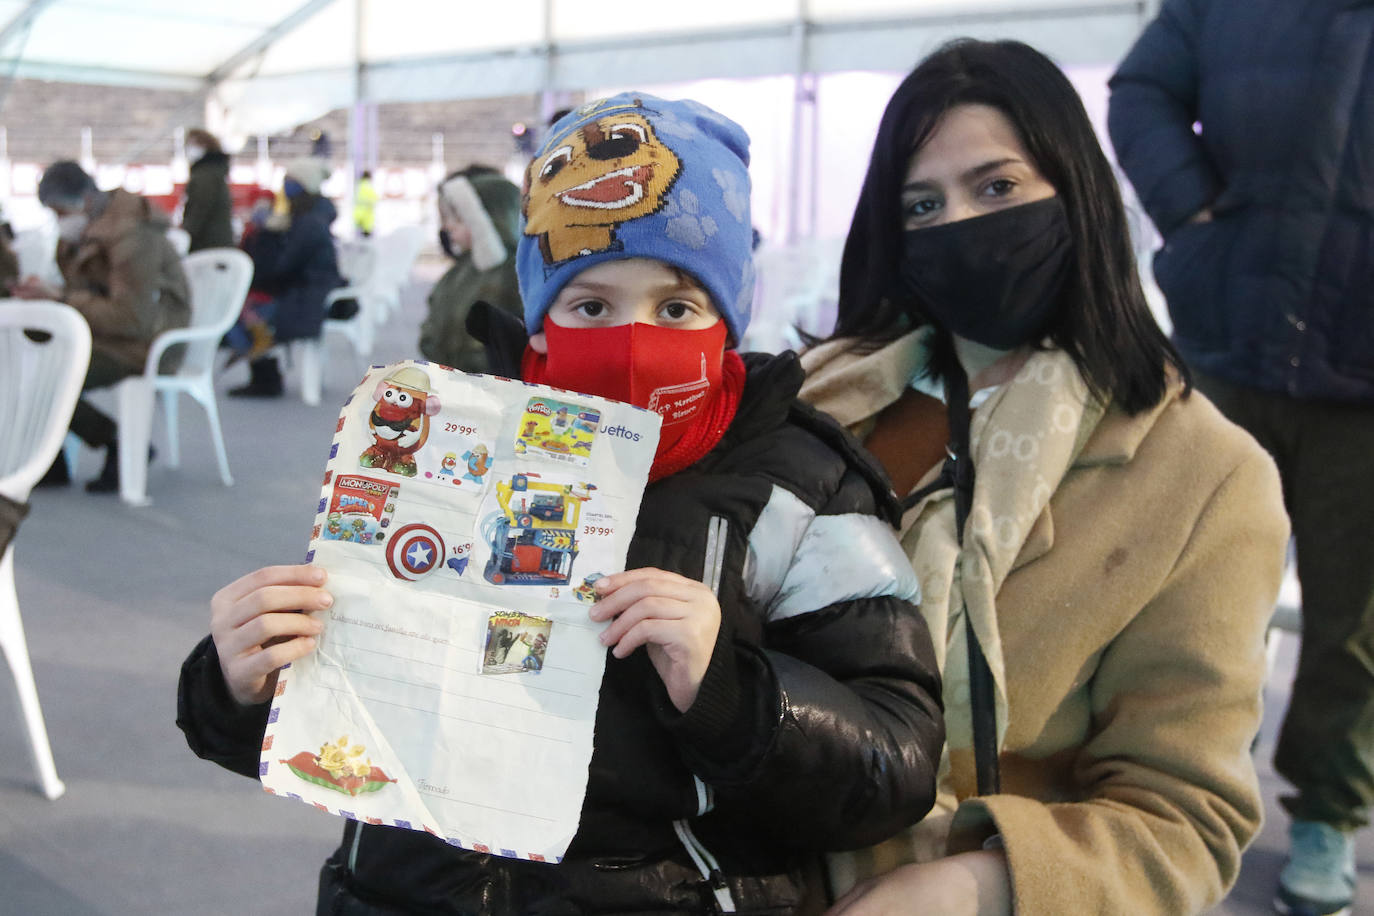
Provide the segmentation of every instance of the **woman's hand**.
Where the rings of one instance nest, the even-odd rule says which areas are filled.
[[[307,613],[328,608],[334,599],[322,586],[326,576],[324,569],[308,565],[264,567],[246,575],[219,590],[212,598],[211,633],[230,695],[243,706],[267,701],[274,691],[280,667],[312,652],[323,624]]]
[[[859,884],[835,903],[825,916],[893,916],[923,913],[940,914],[944,916],[1008,916],[1012,913],[1010,880],[1004,851],[984,850],[956,855],[926,863],[907,865]]]
[[[589,613],[593,621],[613,621],[601,636],[602,643],[613,648],[615,658],[625,658],[642,645],[664,684],[671,700],[679,712],[685,713],[693,703],[711,658],[720,625],[720,608],[711,590],[703,584],[675,573],[653,568],[641,568],[606,577],[593,584],[599,598]]]

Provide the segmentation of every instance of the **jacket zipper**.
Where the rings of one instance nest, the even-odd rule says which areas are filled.
[[[675,832],[703,876],[710,885],[721,913],[736,913],[736,906],[718,862],[713,855],[695,835],[685,818],[673,821]],[[708,526],[706,554],[702,581],[712,589],[713,594],[718,594],[723,569],[728,527],[725,517],[713,516]],[[710,786],[694,775],[693,780],[698,803],[697,816],[704,815],[714,808],[714,793]],[[360,821],[356,825],[348,859],[349,874],[356,873],[356,861],[360,845],[362,826]]]
[[[710,886],[720,913],[736,913],[736,905],[718,861],[693,832],[686,817],[673,822],[675,832],[700,872]],[[718,597],[727,540],[728,522],[723,516],[713,516],[708,526],[706,550],[702,580]],[[714,795],[711,787],[694,774],[693,780],[697,803],[696,816],[704,815],[714,807]]]
[[[363,823],[360,821],[354,821],[355,827],[348,858],[348,872],[351,875],[356,873],[356,861],[359,850]]]
[[[727,883],[716,859],[694,834],[685,818],[673,821],[674,828],[679,838],[703,876],[711,886],[720,913],[736,913],[736,907]]]

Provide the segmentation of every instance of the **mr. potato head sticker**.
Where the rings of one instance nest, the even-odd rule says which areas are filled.
[[[417,467],[414,455],[427,441],[430,430],[430,418],[441,410],[440,398],[431,391],[429,375],[419,368],[408,366],[393,371],[377,384],[372,396],[375,403],[367,421],[374,442],[359,456],[359,465],[407,477],[416,477]]]
[[[680,160],[656,135],[648,120],[637,111],[641,106],[637,99],[634,106],[618,106],[555,141],[549,152],[531,162],[524,179],[525,235],[538,238],[544,262],[551,265],[576,257],[608,250],[615,244],[614,228],[625,222],[658,211],[681,170]]]

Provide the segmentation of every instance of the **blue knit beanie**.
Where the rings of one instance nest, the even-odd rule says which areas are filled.
[[[625,93],[581,106],[554,124],[545,142],[525,172],[517,267],[527,329],[531,335],[541,331],[545,314],[563,286],[583,270],[606,261],[635,258],[655,259],[686,271],[708,292],[737,344],[749,322],[754,283],[747,134],[740,126],[696,101],[667,101],[642,93]]]

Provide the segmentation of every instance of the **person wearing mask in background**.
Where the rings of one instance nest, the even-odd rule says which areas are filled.
[[[1354,832],[1368,824],[1374,795],[1374,494],[1369,484],[1374,437],[1374,3],[1343,0],[1168,0],[1112,77],[1108,127],[1121,165],[1165,241],[1152,266],[1172,318],[1174,341],[1194,371],[1198,388],[1257,439],[1277,461],[1294,527],[1297,568],[1302,587],[1302,638],[1297,670],[1274,756],[1275,768],[1297,791],[1280,799],[1291,820],[1289,858],[1278,878],[1275,909],[1300,916],[1349,913],[1356,891]]]
[[[145,198],[120,189],[103,193],[76,161],[56,161],[44,173],[38,185],[38,200],[56,214],[59,234],[56,261],[64,279],[64,290],[53,289],[34,276],[16,285],[12,293],[19,298],[61,300],[83,314],[92,330],[92,352],[83,390],[106,387],[132,375],[142,375],[153,338],[165,331],[186,326],[190,319],[189,289],[179,256],[166,236],[167,220]],[[88,445],[106,449],[103,471],[85,487],[92,492],[115,492],[118,488],[118,435],[115,421],[83,398],[77,403],[69,428]],[[60,454],[42,483],[50,485],[69,483],[65,462]],[[159,371],[172,372],[180,365],[181,347],[173,347],[162,358]]]
[[[319,193],[328,171],[325,161],[315,158],[301,158],[287,165],[283,186],[286,212],[256,213],[253,221],[256,226],[245,248],[254,261],[254,287],[272,297],[233,328],[227,338],[237,352],[261,353],[250,358],[250,383],[229,391],[230,396],[278,397],[283,394],[283,381],[277,357],[265,351],[273,344],[318,337],[325,317],[324,300],[331,291],[344,283],[338,269],[336,251],[330,228],[338,213],[333,204]]]
[[[378,197],[370,171],[364,171],[359,178],[355,186],[354,193],[353,219],[355,227],[360,235],[365,238],[371,236],[375,227],[375,213]]]
[[[467,334],[466,320],[474,302],[485,301],[512,315],[523,314],[514,258],[519,234],[520,190],[494,169],[475,164],[448,177],[438,189],[438,209],[441,225],[439,237],[441,247],[454,262],[433,288],[428,298],[428,314],[420,329],[419,350],[426,359],[469,372],[488,372],[488,361],[484,345]]]
[[[194,128],[186,132],[185,155],[190,166],[181,226],[190,236],[189,252],[193,252],[208,248],[234,246],[234,235],[232,225],[232,203],[228,185],[229,158],[222,150],[218,139],[201,128]]]
[[[836,338],[803,357],[810,375],[801,395],[861,434],[904,498],[903,543],[923,587],[922,606],[943,663],[948,741],[935,812],[903,839],[835,863],[837,872],[886,873],[836,905],[845,916],[885,913],[1188,916],[1217,903],[1237,877],[1241,853],[1260,827],[1262,804],[1249,747],[1260,724],[1266,626],[1280,582],[1288,529],[1274,463],[1252,439],[1188,386],[1187,371],[1145,304],[1119,190],[1077,92],[1055,63],[1023,43],[962,41],[947,45],[922,62],[897,89],[884,114],[843,255]]]

